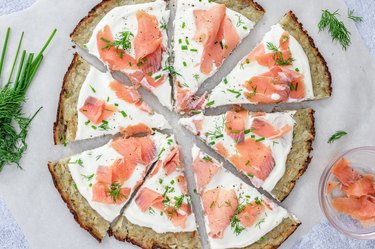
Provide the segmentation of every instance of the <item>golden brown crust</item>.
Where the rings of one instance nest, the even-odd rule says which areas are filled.
[[[48,162],[48,167],[53,179],[54,184],[70,211],[73,215],[76,221],[82,228],[86,230],[96,239],[100,242],[105,236],[110,227],[110,223],[103,218],[93,209],[92,209],[87,201],[78,191],[74,186],[74,182],[69,171],[68,166],[69,159],[65,159],[57,163]]]
[[[331,96],[332,89],[331,84],[332,80],[331,75],[326,62],[316,46],[312,38],[308,34],[299,21],[295,14],[290,10],[282,19],[280,23],[284,29],[290,33],[300,44],[304,50],[307,56],[309,61],[312,80],[314,96],[314,99],[319,99]]]
[[[193,232],[167,233],[157,233],[153,230],[151,228],[143,227],[133,224],[129,221],[122,215],[115,223],[111,228],[110,234],[114,235],[115,238],[121,241],[126,241],[145,249],[159,248],[164,249],[178,249],[201,248],[201,245],[198,233],[197,231]]]
[[[87,62],[82,59],[77,53],[75,53],[72,61],[64,77],[60,94],[59,101],[56,118],[53,129],[54,133],[54,144],[63,144],[71,142],[75,140],[77,128],[77,111],[76,109],[80,90],[85,79],[88,73],[90,66]]]
[[[70,35],[71,39],[77,44],[82,47],[87,43],[92,35],[93,31],[102,18],[110,11],[114,8],[120,6],[125,5],[145,3],[149,2],[153,2],[155,0],[104,0],[98,4],[92,9],[89,11],[88,15],[83,18],[78,24]]]
[[[314,110],[310,108],[306,109],[302,109],[297,111],[293,117],[295,119],[296,123],[293,130],[293,138],[291,151],[289,152],[286,163],[286,170],[284,175],[279,181],[271,192],[271,193],[277,200],[282,201],[287,197],[294,187],[297,181],[303,174],[306,170],[311,160],[310,154],[312,150],[312,144],[315,136],[314,117]]]
[[[268,233],[261,239],[249,246],[242,248],[245,249],[275,249],[279,247],[298,227],[301,223],[293,217],[291,217],[284,219],[280,224]]]
[[[262,18],[265,12],[265,11],[261,5],[260,5],[256,2],[252,0],[215,0],[215,2],[224,4],[229,8],[243,15],[252,21],[256,23]]]

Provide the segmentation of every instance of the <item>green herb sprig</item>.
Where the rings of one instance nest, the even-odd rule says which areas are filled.
[[[21,34],[10,72],[7,81],[1,81],[5,84],[0,89],[0,172],[7,165],[15,164],[17,167],[21,168],[20,161],[27,148],[26,140],[30,124],[41,108],[40,108],[31,116],[25,116],[22,110],[23,105],[26,100],[26,93],[38,70],[44,57],[43,54],[52,40],[57,30],[55,29],[50,36],[38,54],[30,53],[25,50],[21,51],[24,34],[24,32]],[[11,29],[7,28],[6,34],[1,55],[0,64],[0,76],[2,75],[2,71],[5,61],[5,57],[10,36]],[[18,69],[16,70],[16,65],[18,65]],[[13,77],[16,71],[15,77]]]
[[[230,222],[231,228],[237,237],[244,229],[245,231],[245,227],[241,226],[240,222],[240,218],[239,220],[238,215],[245,209],[245,205],[241,204],[240,204],[235,211],[234,215],[231,217],[231,221]]]
[[[328,141],[328,143],[332,143],[337,140],[348,134],[347,132],[340,130],[338,131],[337,131],[332,135],[331,136]]]
[[[118,202],[117,201],[127,197],[121,193],[121,184],[119,182],[115,182],[111,184],[108,191],[108,195],[111,197],[114,202]]]
[[[347,17],[356,23],[362,22],[363,20],[363,18],[359,16],[355,16],[354,14],[354,10],[348,9],[348,12]]]
[[[126,31],[119,33],[118,37],[113,41],[112,42],[107,39],[103,37],[100,39],[108,44],[104,46],[102,46],[102,50],[112,48],[110,47],[115,47],[117,50],[122,49],[126,51],[130,49],[131,49],[131,40],[130,42],[131,37],[134,37],[133,33],[129,31]]]
[[[351,34],[345,26],[343,22],[338,19],[339,14],[337,10],[332,13],[330,11],[326,10],[322,10],[322,13],[321,18],[318,24],[319,31],[323,31],[323,30],[327,29],[331,36],[333,41],[338,41],[344,50],[348,49],[347,48],[351,43]]]
[[[282,53],[277,46],[270,42],[267,42],[266,47],[267,45],[267,49],[273,51],[275,53],[274,58],[276,64],[281,65],[291,65],[294,60],[292,57],[288,58],[289,59],[284,59]]]

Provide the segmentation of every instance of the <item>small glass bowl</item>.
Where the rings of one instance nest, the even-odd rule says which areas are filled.
[[[331,172],[331,168],[342,158],[348,159],[351,163],[349,164],[360,173],[370,173],[375,175],[375,147],[367,146],[352,149],[344,153],[330,162],[328,166],[324,171],[321,177],[319,185],[319,200],[321,208],[331,225],[344,234],[357,239],[370,240],[375,240],[375,226],[373,226],[366,228],[361,225],[358,221],[353,219],[348,215],[339,213],[332,207],[331,202],[332,196],[327,194],[326,188],[328,183],[334,179],[336,179]]]

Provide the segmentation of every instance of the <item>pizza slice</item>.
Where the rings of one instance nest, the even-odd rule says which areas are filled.
[[[137,193],[135,197],[126,208],[123,214],[115,223],[111,228],[111,232],[118,240],[130,242],[146,249],[157,248],[178,248],[182,249],[195,248],[201,248],[200,240],[198,234],[194,215],[191,208],[191,200],[188,192],[184,172],[184,166],[182,162],[180,149],[176,143],[173,137],[170,137],[160,150],[157,163]]]
[[[62,89],[60,95],[59,105],[57,115],[57,119],[54,125],[54,138],[55,144],[64,144],[78,140],[86,139],[120,132],[129,136],[142,133],[152,133],[152,129],[159,129],[161,130],[170,128],[169,124],[163,116],[154,112],[142,99],[135,87],[125,85],[113,79],[109,73],[104,73],[91,66],[77,54],[75,54],[72,62],[64,78]]]
[[[292,234],[300,224],[299,220],[286,210],[269,199],[228,171],[217,161],[194,146],[192,150],[193,162],[191,167],[194,172],[198,195],[200,195],[201,205],[204,212],[204,220],[209,242],[211,248],[244,248],[248,249],[263,248],[276,248]]]
[[[297,18],[291,10],[282,19],[279,23],[271,27],[271,29],[257,46],[237,64],[235,68],[213,89],[207,101],[207,107],[214,107],[232,104],[272,104],[288,102],[298,102],[308,100],[325,98],[331,96],[331,76],[326,63],[319,51],[315,46],[314,42]]]
[[[296,182],[305,171],[310,161],[310,152],[312,149],[312,142],[314,138],[314,118],[312,109],[303,109],[296,111],[290,111],[270,113],[257,112],[253,113],[243,109],[238,108],[229,111],[224,114],[215,116],[207,116],[200,114],[190,117],[180,119],[179,123],[191,131],[201,139],[209,146],[231,163],[237,170],[249,177],[254,186],[261,187],[273,195],[277,200],[281,201],[286,198],[293,188]]]
[[[205,95],[197,99],[194,95],[203,82],[217,72],[225,60],[240,43],[250,32],[254,26],[261,18],[265,12],[261,6],[251,0],[243,1],[227,1],[215,0],[217,1],[176,0],[176,15],[174,21],[174,43],[173,47],[174,55],[173,71],[174,81],[174,87],[175,109],[179,112],[189,112],[189,111],[202,108],[205,102]]]
[[[89,53],[93,54],[103,62],[112,71],[122,71],[134,85],[141,85],[154,94],[164,106],[172,110],[172,88],[169,80],[168,61],[169,57],[168,50],[168,46],[167,25],[169,18],[170,11],[168,10],[166,1],[158,0],[154,1],[150,0],[138,0],[134,1],[120,0],[108,0],[100,3],[89,12],[88,16],[81,20],[71,35],[71,39],[78,45],[87,49]]]
[[[99,148],[84,152],[56,162],[49,162],[48,166],[52,176],[55,185],[63,199],[79,224],[88,231],[99,241],[105,237],[112,221],[119,215],[122,208],[128,201],[135,190],[139,187],[151,166],[158,160],[158,155],[163,152],[164,144],[168,142],[170,138],[166,135],[156,132],[155,134],[142,137],[120,137],[110,141],[109,143]]]

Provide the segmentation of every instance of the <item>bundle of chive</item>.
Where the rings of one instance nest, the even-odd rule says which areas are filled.
[[[26,93],[38,70],[43,59],[43,53],[50,43],[56,32],[56,28],[52,33],[39,53],[35,57],[34,53],[29,53],[24,49],[19,60],[19,57],[23,39],[24,33],[22,32],[18,45],[14,60],[8,77],[2,77],[2,72],[10,34],[10,28],[8,28],[6,34],[0,60],[0,173],[6,165],[11,165],[13,164],[20,168],[20,160],[27,148],[26,138],[28,133],[28,129],[31,122],[40,109],[35,112],[35,114],[30,117],[24,115],[22,108],[26,100]],[[14,76],[15,70],[17,70],[17,72]],[[16,69],[16,65],[19,67]]]

